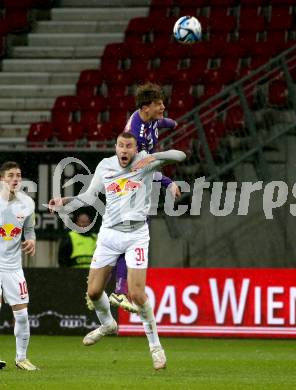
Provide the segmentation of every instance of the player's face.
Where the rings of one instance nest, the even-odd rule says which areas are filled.
[[[143,106],[144,111],[145,111],[149,121],[154,120],[162,119],[165,108],[163,101],[162,99],[154,101],[149,105]]]
[[[1,179],[8,187],[10,192],[14,193],[16,191],[20,188],[21,181],[22,179],[21,172],[19,168],[13,168],[4,172],[3,178],[2,176]]]
[[[134,158],[137,152],[137,143],[135,139],[133,138],[128,138],[118,137],[116,145],[116,152],[119,162],[120,166],[124,168],[130,164]]]

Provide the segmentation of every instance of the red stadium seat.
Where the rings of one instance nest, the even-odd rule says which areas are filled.
[[[133,82],[133,74],[128,70],[119,70],[115,71],[105,72],[105,79],[107,83],[107,84],[119,86],[117,85],[125,85],[123,86],[131,85]]]
[[[82,125],[78,123],[72,122],[69,123],[64,125],[60,124],[56,127],[58,131],[57,136],[58,140],[65,142],[70,142],[77,141],[81,139],[82,139],[84,134]],[[67,146],[73,146],[75,145],[71,144]]]
[[[157,44],[155,43],[145,43],[147,44],[136,43],[130,46],[129,49],[129,56],[131,59],[135,58],[139,58],[145,60],[149,60],[149,59],[158,57],[163,54],[162,53],[162,49],[164,44],[165,46],[165,42],[161,42]]]
[[[128,95],[124,96],[115,96],[117,97],[109,96],[107,98],[107,102],[110,110],[116,108],[116,110],[133,111],[134,111],[135,107],[135,97],[132,95]]]
[[[192,86],[190,85],[198,84],[201,78],[204,71],[205,71],[205,66],[200,72],[196,71],[197,70],[192,67],[188,68],[190,69],[178,69],[175,74],[175,83],[173,84],[177,83],[181,86],[183,85],[183,91],[187,91],[187,85]],[[182,89],[182,88],[180,88],[179,94],[182,90]]]
[[[219,57],[223,57],[229,45],[229,43],[227,40],[227,36],[228,34],[217,33],[215,34],[211,34],[211,38],[209,42],[208,44],[207,42],[208,49],[207,47],[208,53],[208,57],[211,58]]]
[[[128,47],[126,43],[124,42],[120,42],[122,43],[111,43],[106,45],[102,56],[108,58],[116,59],[118,60],[122,59],[127,58],[128,51]]]
[[[9,32],[17,32],[24,31],[28,29],[29,29],[28,10],[26,9],[16,9],[18,10],[12,9],[7,9],[5,13],[5,18],[8,28]]]
[[[244,58],[248,56],[249,55],[249,51],[247,47],[245,45],[238,41],[232,41],[227,43],[229,44],[225,46],[225,51],[223,52],[221,52],[221,57],[226,58]]]
[[[208,58],[203,58],[197,59],[199,58],[195,58],[191,60],[190,67],[190,75],[188,75],[188,79],[192,81],[192,84],[195,84],[200,83],[198,82],[202,80],[202,77],[204,73],[207,68],[208,62]]]
[[[288,46],[289,45],[287,41],[286,43],[286,32],[282,30],[283,31],[268,31],[266,38],[266,42],[275,47],[277,52],[279,52],[285,50]]]
[[[218,85],[222,85],[226,83],[225,80],[225,76],[222,68],[216,68],[214,69],[206,69],[203,76],[203,80],[205,84]],[[233,74],[234,79],[235,78],[235,74]]]
[[[153,30],[156,36],[160,34],[165,34],[171,36],[173,29],[175,23],[177,19],[177,17],[173,16],[168,16],[170,17],[162,18],[156,18],[158,19],[153,18],[149,18],[151,25],[153,25]]]
[[[94,96],[96,97],[87,98],[83,99],[81,103],[81,113],[80,122],[84,129],[88,129],[90,126],[100,122],[102,112],[106,111],[107,107],[107,103],[105,97],[101,96]]]
[[[217,11],[214,15],[211,15],[210,22],[210,26],[211,32],[227,32],[229,33],[235,31],[237,26],[237,21],[235,16],[231,15],[226,15],[223,11],[219,14]]]
[[[227,130],[233,132],[237,130],[242,130],[245,126],[245,122],[243,110],[241,106],[235,106],[227,110],[226,118],[225,119],[225,126]]]
[[[197,58],[195,59],[206,58],[211,58],[212,52],[212,47],[214,43],[212,39],[208,42],[206,41],[202,41],[197,44],[191,46],[190,49],[190,54],[191,58]]]
[[[256,57],[258,56],[270,58],[275,55],[278,54],[277,50],[277,46],[272,44],[269,42],[257,42],[257,44],[253,47],[252,52],[251,54]]]
[[[170,76],[167,73],[165,69],[150,69],[146,71],[145,71],[141,79],[141,83],[150,82],[154,83],[158,83],[162,85],[166,84],[172,81],[171,80]]]
[[[88,69],[86,70],[85,70],[80,73],[80,77],[77,84],[77,95],[87,97],[93,96],[98,94],[98,91],[103,81],[103,76],[101,71],[100,70],[92,69]]]
[[[113,108],[114,109],[109,110],[109,120],[108,120],[112,125],[113,129],[117,132],[115,133],[119,133],[123,131],[126,124],[128,118],[128,114],[126,110],[119,109]]]
[[[246,51],[246,56],[249,56],[251,53],[253,48],[257,43],[257,32],[241,32],[240,30],[239,37],[239,41],[238,39],[239,45],[241,45]]]
[[[80,109],[80,99],[76,96],[68,95],[70,96],[66,95],[64,96],[60,96],[55,100],[54,107],[56,109],[67,110],[72,111],[76,111]]]
[[[293,27],[294,23],[294,19],[292,14],[286,15],[280,14],[274,13],[272,13],[271,18],[267,26],[268,30],[276,31],[281,30],[289,30]]]
[[[149,16],[153,17],[154,18],[164,18],[170,15],[170,7],[174,5],[174,0],[152,0],[150,6]]]
[[[269,105],[279,107],[287,107],[288,103],[288,94],[287,85],[285,81],[283,80],[274,80],[269,83],[268,96],[268,101]]]
[[[172,97],[176,97],[174,96],[182,97],[186,96],[191,95],[192,83],[190,82],[185,82],[181,80],[179,80],[176,76],[176,80],[172,86],[171,98]],[[171,99],[172,101],[172,98]]]
[[[240,31],[247,32],[262,32],[265,28],[265,20],[263,16],[259,15],[255,15],[251,16],[246,13],[242,13],[240,19],[240,23],[239,27]]]
[[[190,111],[197,105],[196,100],[193,96],[190,95],[184,96],[173,95],[172,98],[169,109],[170,115],[172,115],[177,118],[181,116]]]
[[[251,58],[250,67],[253,69],[255,69],[265,64],[269,61],[270,57],[265,55],[257,55],[259,56],[254,56]]]
[[[100,123],[100,122],[96,124],[89,127],[86,135],[88,140],[93,142],[96,141],[100,141],[111,140],[115,138],[115,133],[114,133],[112,125],[109,123]]]
[[[150,68],[150,61],[147,59],[142,59],[137,57],[132,59],[131,64],[129,70],[133,76],[133,82],[139,82],[141,83],[146,73]]]
[[[163,50],[162,55],[163,57],[176,58],[189,58],[191,55],[191,48],[193,48],[189,45],[183,45],[174,41],[174,42],[169,43]]]
[[[107,85],[108,91],[108,99],[110,102],[110,98],[119,98],[126,95],[127,90],[127,86],[123,84],[109,84]]]
[[[52,123],[48,122],[39,122],[31,124],[27,137],[27,141],[31,144],[30,146],[40,147],[41,146],[45,146],[43,142],[49,141],[51,140],[54,134],[53,126]]]
[[[215,95],[219,93],[222,89],[222,85],[218,85],[213,84],[215,85],[205,85],[204,90],[204,92],[200,99],[201,101],[205,101]]]
[[[104,111],[107,107],[107,102],[105,97],[103,96],[95,96],[93,97],[80,99],[80,106],[81,110],[87,110],[98,109],[102,111]]]
[[[177,138],[173,139],[172,147],[175,149],[180,150],[187,154],[187,155],[192,153],[192,147],[193,141],[192,137],[188,137],[180,138],[180,136]]]
[[[54,106],[52,110],[52,122],[56,125],[65,124],[71,122],[74,118],[76,114],[80,109],[80,101],[78,97],[74,96],[61,96],[56,99]]]
[[[142,43],[145,42],[145,38],[149,36],[149,34],[152,34],[153,26],[153,24],[149,18],[145,17],[137,17],[139,18],[135,18],[131,19],[125,31],[125,42],[128,44],[133,44],[134,42],[138,42]]]
[[[243,7],[241,8],[240,17],[239,30],[242,31],[255,32],[259,32],[264,30],[265,28],[265,20],[263,16],[258,14],[259,10],[257,7]]]

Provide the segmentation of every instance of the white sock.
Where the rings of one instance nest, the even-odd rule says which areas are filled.
[[[102,325],[107,326],[111,324],[114,320],[114,319],[111,313],[109,300],[107,295],[104,290],[101,296],[97,301],[93,301],[93,302],[97,316],[99,320]]]
[[[15,319],[14,334],[16,338],[16,360],[19,361],[26,359],[26,355],[27,349],[29,343],[30,335],[30,331],[28,317],[28,313],[27,308],[16,311],[13,311],[14,317]]]
[[[150,350],[160,345],[154,314],[152,308],[148,299],[147,300],[142,306],[139,306],[139,315],[142,321],[144,329],[145,332],[148,340]]]

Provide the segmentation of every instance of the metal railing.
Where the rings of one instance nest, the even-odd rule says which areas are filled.
[[[296,74],[296,45],[295,45],[240,80],[229,86],[177,120],[180,125],[171,133],[163,133],[160,141],[161,149],[171,147],[184,150],[188,156],[187,161],[177,168],[176,176],[180,179],[192,183],[197,176],[206,176],[207,181],[233,179],[233,168],[245,161],[252,163],[259,180],[269,180],[269,167],[263,151],[278,138],[296,128],[296,92],[291,73]]]

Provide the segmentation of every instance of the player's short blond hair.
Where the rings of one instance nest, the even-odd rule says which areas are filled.
[[[117,141],[121,136],[121,138],[130,139],[134,139],[137,145],[137,138],[134,136],[135,135],[129,132],[123,132],[121,133],[117,136]]]

